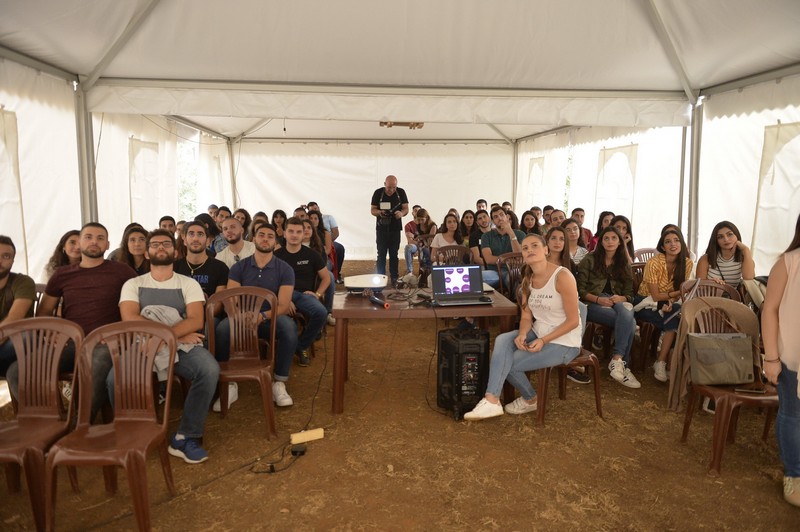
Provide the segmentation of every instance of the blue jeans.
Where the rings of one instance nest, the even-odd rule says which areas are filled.
[[[112,360],[107,346],[99,343],[92,352],[92,399],[91,420],[93,421],[104,405],[108,396],[106,380],[112,368]],[[64,349],[59,365],[59,374],[68,373],[74,371],[75,351],[74,345],[71,341]],[[7,377],[10,391],[13,397],[18,398],[18,391],[19,369],[16,361],[8,368]]]
[[[648,309],[642,309],[635,313],[635,318],[652,324],[661,331],[676,331],[680,321],[680,316],[678,315],[680,311],[680,304],[673,303],[671,312],[662,316],[658,310]],[[634,306],[646,298],[637,294],[634,299]]]
[[[376,232],[377,257],[376,262],[376,270],[378,274],[386,275],[386,256],[388,253],[389,259],[390,279],[395,282],[399,277],[398,266],[399,261],[398,256],[400,241],[400,231],[378,228]]]
[[[614,329],[615,348],[613,353],[621,355],[627,366],[630,365],[630,353],[635,331],[636,324],[633,311],[627,309],[623,303],[617,303],[612,307],[605,307],[595,303],[588,303],[588,312],[587,317],[589,321],[605,325]],[[601,297],[609,297],[609,294],[602,294]]]
[[[297,348],[298,338],[296,324],[292,318],[287,315],[280,315],[277,320],[276,331],[276,350],[274,375],[274,381],[288,381],[289,371],[294,354]],[[216,360],[226,362],[229,358],[230,336],[230,328],[227,316],[215,327],[215,344]],[[258,336],[263,339],[269,340],[269,320],[261,323],[258,328]]]
[[[0,375],[6,375],[9,368],[16,360],[15,350],[12,342],[10,338],[7,338],[5,342],[0,345]]]
[[[798,379],[798,373],[787,369],[786,365],[782,363],[782,369],[778,379],[777,389],[779,400],[779,408],[776,420],[776,432],[781,459],[784,465],[784,476],[791,477],[800,477],[800,400],[797,395]]]
[[[219,379],[219,366],[213,355],[202,346],[195,346],[188,352],[179,351],[179,360],[174,367],[174,373],[192,382],[184,402],[183,413],[177,432],[188,438],[199,438],[203,436],[204,426],[208,413]],[[106,380],[110,401],[114,406],[114,372],[110,371]]]
[[[337,259],[337,270],[336,272],[337,278],[341,279],[341,271],[342,265],[344,261],[345,255],[345,249],[343,245],[335,241],[333,243]]]
[[[579,353],[580,347],[567,347],[562,345],[551,343],[546,344],[538,353],[532,353],[516,349],[514,341],[520,331],[512,331],[498,335],[495,341],[490,364],[490,371],[487,388],[487,392],[499,398],[503,385],[506,380],[516,388],[526,400],[530,400],[537,394],[525,372],[567,363],[574,359]],[[526,343],[530,343],[538,337],[532,329],[526,336]]]
[[[430,252],[430,248],[425,247],[420,250],[416,244],[407,244],[404,249],[405,260],[406,264],[407,272],[413,272],[413,257],[414,253],[420,252],[420,268],[424,267],[428,267],[431,265]]]
[[[296,348],[299,352],[308,349],[313,343],[324,327],[327,319],[327,311],[324,305],[314,296],[295,290],[292,296],[292,301],[297,309],[306,319],[306,325],[303,330],[298,339]]]
[[[333,304],[334,297],[336,289],[335,277],[333,273],[329,271],[330,277],[330,283],[325,293],[324,300],[324,305],[326,309],[327,313],[331,313]]]

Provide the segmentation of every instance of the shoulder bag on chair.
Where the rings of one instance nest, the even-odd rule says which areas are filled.
[[[754,382],[752,340],[748,335],[741,333],[689,333],[687,340],[689,353],[691,377],[692,383],[702,385],[734,385]]]

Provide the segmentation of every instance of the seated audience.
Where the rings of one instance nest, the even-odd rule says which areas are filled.
[[[217,211],[217,214],[215,218],[216,225],[219,231],[219,233],[214,237],[213,246],[213,250],[215,254],[220,252],[228,245],[222,233],[222,223],[228,218],[232,216],[231,210],[226,206],[220,206]]]
[[[136,225],[128,229],[124,234],[120,246],[117,261],[125,264],[131,267],[138,275],[142,275],[150,271],[150,262],[146,255],[146,245],[147,231],[140,226]]]
[[[570,218],[561,223],[566,232],[568,248],[570,257],[576,267],[581,262],[588,252],[585,246],[580,225],[576,220]]]
[[[449,213],[445,217],[440,230],[435,236],[431,243],[431,256],[438,264],[442,263],[441,257],[438,256],[438,249],[445,246],[458,245],[462,245],[463,241],[457,216],[453,213]]]
[[[602,211],[598,218],[596,231],[590,242],[588,244],[587,248],[589,251],[593,251],[597,245],[599,239],[599,235],[604,228],[611,225],[611,221],[615,216],[613,212],[609,211]]]
[[[248,233],[250,226],[252,222],[252,218],[247,210],[243,208],[239,208],[234,211],[233,216],[235,218],[240,222],[244,230],[244,234],[243,238],[248,241]]]
[[[273,212],[271,222],[276,232],[277,238],[277,243],[279,247],[285,245],[285,240],[284,233],[287,216],[286,212],[280,209],[278,209]]]
[[[45,280],[49,280],[55,271],[62,266],[79,263],[81,259],[80,242],[80,231],[76,230],[69,230],[60,239],[45,268]]]
[[[159,228],[167,230],[174,234],[176,231],[176,223],[174,217],[167,215],[161,217],[159,221]]]
[[[579,207],[573,209],[571,213],[571,218],[577,221],[578,224],[581,228],[583,238],[584,246],[588,248],[588,245],[592,238],[592,231],[588,228],[584,227],[585,217],[585,210]]]
[[[472,259],[475,264],[484,264],[484,260],[481,251],[481,237],[486,233],[491,231],[491,221],[488,212],[485,210],[480,210],[476,212],[475,223],[472,231],[469,236],[469,247],[472,254]]]
[[[489,379],[485,396],[472,411],[465,414],[464,420],[478,420],[502,415],[504,411],[510,414],[523,414],[537,410],[536,392],[525,372],[567,363],[579,354],[581,342],[581,321],[578,309],[578,294],[574,277],[562,268],[546,261],[548,251],[543,236],[531,234],[525,236],[521,248],[525,261],[520,304],[522,310],[519,330],[503,333],[496,338],[490,364]],[[506,380],[521,392],[521,396],[503,408],[500,403],[500,393]]]
[[[11,238],[0,234],[0,324],[33,316],[33,304],[36,297],[35,281],[25,274],[11,272],[16,254],[16,248]],[[10,366],[16,361],[16,354],[12,342],[7,338],[0,337],[0,374],[5,375]],[[16,397],[16,386],[12,386],[11,391]]]
[[[472,210],[466,209],[461,217],[460,223],[460,227],[461,233],[464,239],[468,238],[475,226],[475,214]]]
[[[404,249],[407,273],[413,273],[413,255],[419,252],[420,270],[430,266],[430,246],[421,239],[422,235],[435,234],[437,229],[435,224],[432,221],[426,209],[419,208],[413,220],[409,221],[404,227],[404,231],[407,242]]]
[[[611,225],[618,229],[619,232],[623,239],[623,243],[629,258],[632,263],[635,256],[635,249],[633,241],[631,223],[629,219],[622,215],[615,215],[611,221]]]
[[[520,229],[526,234],[541,234],[541,230],[539,226],[538,218],[536,216],[531,210],[525,211],[522,215],[522,217]]]
[[[224,249],[217,254],[216,258],[224,263],[229,269],[238,261],[251,255],[255,252],[255,245],[251,242],[244,239],[244,230],[239,220],[235,217],[229,217],[223,221],[222,226],[223,233],[222,234],[226,241],[227,245]]]
[[[502,254],[521,251],[520,242],[526,235],[521,231],[512,229],[506,211],[500,206],[492,207],[491,216],[496,228],[483,234],[480,241],[482,257],[486,265],[483,278],[486,283],[497,289],[500,285],[500,279],[497,265],[498,259]]]

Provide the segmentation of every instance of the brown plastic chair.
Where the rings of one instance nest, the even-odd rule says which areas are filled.
[[[660,336],[660,332],[656,326],[651,323],[637,319],[636,322],[639,327],[639,335],[640,339],[639,348],[636,352],[632,352],[632,366],[636,367],[639,371],[644,371],[648,360],[656,357],[656,352],[658,348],[658,341]],[[634,262],[631,267],[633,278],[633,288],[634,294],[638,294],[639,288],[643,280],[645,263],[641,262]]]
[[[566,383],[567,371],[571,368],[582,367],[587,370],[591,370],[597,414],[602,419],[603,419],[599,378],[600,374],[599,362],[595,354],[582,348],[577,357],[567,364],[544,368],[537,370],[537,381],[539,388],[537,394],[537,424],[544,426],[544,421],[548,400],[548,391],[551,372],[556,368],[559,372],[559,399],[566,400]],[[503,400],[507,404],[514,400],[515,392],[513,386],[506,382],[503,389]],[[525,372],[529,375],[533,372]]]
[[[712,476],[719,476],[725,444],[734,442],[738,421],[739,408],[743,406],[749,407],[766,408],[767,412],[762,440],[766,441],[769,434],[771,423],[778,404],[776,387],[761,382],[760,353],[757,345],[758,323],[756,315],[749,311],[741,314],[746,322],[737,324],[732,321],[726,311],[715,306],[714,299],[702,298],[686,304],[690,305],[705,304],[706,308],[696,311],[694,324],[689,324],[690,332],[711,333],[744,332],[750,335],[753,341],[754,367],[754,381],[749,384],[734,386],[690,385],[681,442],[686,442],[693,415],[701,396],[707,397],[715,402],[715,409],[712,438],[712,454],[708,472]],[[736,392],[736,389],[754,389],[763,391],[763,393]]]
[[[523,254],[519,252],[503,253],[498,257],[497,264],[498,275],[500,280],[499,289],[504,296],[513,301],[517,301],[514,292],[516,287],[518,287],[522,277],[522,268],[524,264]],[[502,272],[505,270],[508,274],[508,284],[504,283]]]
[[[213,323],[213,309],[216,304],[222,304],[230,324],[230,360],[220,363],[219,390],[222,417],[227,414],[229,382],[257,381],[260,385],[263,406],[267,424],[267,437],[277,436],[272,393],[272,381],[276,344],[277,316],[277,296],[267,289],[247,286],[227,289],[212,295],[206,304],[207,322]],[[259,340],[257,326],[259,313],[265,301],[270,306],[267,315],[270,322],[268,357],[264,360],[260,354]],[[215,332],[213,327],[209,327],[208,342],[210,352],[215,353]]]
[[[35,298],[33,308],[35,314],[42,297],[45,293],[46,283],[35,283]]]
[[[741,296],[736,288],[728,284],[720,284],[712,280],[704,279],[694,279],[685,281],[682,283],[680,288],[682,301],[685,302],[694,297],[728,297],[734,301],[741,302]]]
[[[146,458],[148,452],[158,449],[163,473],[169,493],[174,496],[176,492],[171,471],[167,446],[167,427],[175,357],[170,355],[163,420],[158,422],[154,392],[153,366],[157,354],[163,347],[174,355],[177,343],[173,331],[163,324],[144,320],[113,323],[96,329],[86,337],[81,350],[77,352],[76,370],[78,386],[78,420],[75,430],[62,438],[52,446],[47,456],[46,479],[46,506],[47,528],[53,530],[55,522],[57,467],[62,466],[103,466],[107,492],[116,492],[116,466],[124,467],[127,474],[136,521],[140,530],[150,530]],[[91,368],[93,351],[100,342],[106,343],[111,355],[115,382],[113,423],[99,425],[90,425],[92,382]]]
[[[645,263],[659,252],[656,248],[641,248],[634,251],[633,261],[637,263]]]
[[[437,255],[440,255],[442,260],[438,257],[432,257],[432,260],[435,260],[441,264],[448,265],[458,265],[471,263],[471,253],[467,247],[460,245],[449,245],[447,246],[443,246],[437,249]]]
[[[593,342],[596,335],[601,335],[602,339],[602,353],[604,359],[610,359],[611,355],[611,345],[614,334],[614,328],[608,326],[600,323],[590,321],[587,319],[586,325],[582,341],[583,348],[588,351],[592,351],[593,347]]]
[[[7,336],[14,346],[19,367],[19,393],[17,419],[0,424],[0,462],[6,463],[6,479],[9,492],[18,492],[20,488],[20,466],[24,469],[35,523],[37,530],[45,530],[45,452],[57,440],[69,432],[69,417],[64,414],[58,383],[58,366],[65,347],[71,340],[79,350],[83,340],[83,330],[74,323],[63,319],[47,317],[18,320],[0,326],[0,337]],[[77,490],[77,481],[72,469],[70,475],[73,489]]]

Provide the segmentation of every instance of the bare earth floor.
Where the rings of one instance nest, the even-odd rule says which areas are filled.
[[[206,463],[192,466],[172,458],[172,467],[179,495],[170,499],[155,454],[149,461],[148,477],[152,523],[155,530],[258,530],[738,530],[800,530],[800,510],[783,502],[781,490],[782,469],[773,432],[766,444],[760,440],[765,416],[749,409],[742,412],[736,442],[726,448],[720,478],[707,477],[713,416],[702,412],[695,416],[687,444],[679,443],[684,416],[665,409],[667,386],[654,380],[651,370],[640,376],[641,390],[629,390],[611,380],[604,366],[601,379],[605,420],[596,417],[591,387],[568,383],[567,400],[558,400],[555,381],[551,387],[546,427],[536,427],[533,415],[502,417],[482,422],[455,421],[436,407],[435,341],[437,329],[453,326],[453,322],[397,320],[350,323],[350,378],[346,385],[344,415],[331,416],[333,329],[316,346],[316,357],[309,368],[293,366],[288,389],[296,405],[277,411],[278,439],[268,440],[256,385],[240,384],[239,397],[226,418],[209,413],[204,444],[211,457]],[[127,530],[136,528],[125,476],[120,472],[118,494],[105,494],[100,470],[80,469],[81,493],[73,493],[64,471],[59,476],[56,525],[59,530]],[[0,530],[31,530],[33,522],[24,481],[22,493],[12,494],[0,486]],[[287,450],[288,435],[306,428],[325,427],[325,439],[309,443],[307,454],[293,462]],[[370,263],[347,262],[344,274],[370,272]],[[180,393],[176,391],[172,422],[180,416]],[[0,411],[0,420],[12,417],[9,404]],[[272,461],[277,469],[282,471],[266,474]]]

